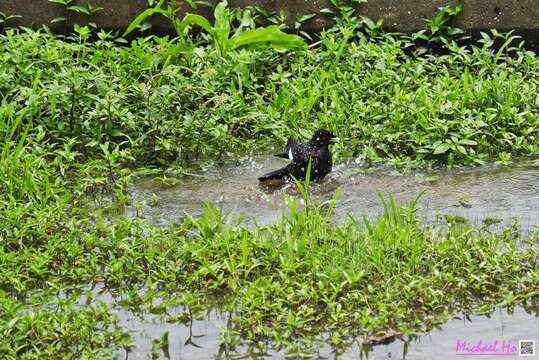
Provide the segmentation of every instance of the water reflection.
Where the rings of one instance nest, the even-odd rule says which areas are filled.
[[[463,314],[447,322],[443,326],[434,328],[427,333],[396,338],[388,343],[374,346],[362,344],[361,339],[353,339],[343,347],[336,349],[328,345],[322,346],[312,354],[312,358],[323,359],[368,359],[372,360],[391,359],[448,359],[457,358],[456,351],[457,340],[474,344],[481,340],[483,343],[497,341],[510,341],[516,345],[520,339],[538,339],[539,333],[537,310],[518,307],[512,311],[498,309],[488,316],[467,315]],[[131,359],[147,359],[152,352],[152,343],[168,332],[168,346],[154,350],[161,358],[182,359],[231,359],[254,358],[285,358],[285,352],[272,350],[265,353],[252,344],[248,346],[241,345],[231,346],[223,342],[222,334],[231,318],[230,313],[213,310],[206,313],[202,319],[188,321],[185,325],[158,320],[149,320],[148,316],[139,316],[120,310],[121,325],[128,329],[133,337],[134,346],[122,356]]]

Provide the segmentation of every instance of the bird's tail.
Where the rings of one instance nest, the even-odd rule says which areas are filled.
[[[284,180],[288,178],[289,176],[289,172],[287,167],[286,166],[284,167],[279,169],[268,173],[258,178],[259,182],[263,182],[271,180]]]

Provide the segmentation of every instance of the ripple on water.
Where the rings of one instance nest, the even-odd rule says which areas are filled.
[[[427,220],[434,220],[440,215],[457,215],[479,222],[487,218],[503,219],[501,226],[507,226],[513,218],[518,218],[524,231],[539,224],[539,166],[530,164],[512,166],[492,166],[479,168],[450,170],[446,169],[421,172],[404,175],[387,168],[364,168],[353,163],[337,165],[325,181],[310,188],[314,200],[328,200],[338,187],[342,191],[336,209],[337,218],[345,218],[348,213],[358,216],[374,217],[382,211],[379,195],[393,194],[397,201],[409,202],[425,191],[419,206]],[[234,210],[245,215],[248,220],[256,220],[260,225],[276,221],[280,217],[284,193],[299,197],[299,192],[290,185],[271,191],[258,184],[257,177],[262,173],[283,165],[283,161],[267,156],[258,156],[207,171],[200,176],[181,179],[175,186],[165,186],[149,177],[138,180],[132,188],[132,197],[138,209],[128,208],[129,215],[137,213],[159,226],[182,220],[185,211],[196,216],[202,212],[202,202],[207,201],[226,210]]]

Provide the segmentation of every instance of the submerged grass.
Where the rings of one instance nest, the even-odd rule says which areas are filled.
[[[169,167],[183,173],[199,159],[209,164],[237,152],[268,146],[290,134],[309,135],[312,129],[325,126],[343,139],[335,148],[338,159],[361,156],[365,159],[412,166],[477,164],[538,153],[538,107],[539,60],[521,47],[511,47],[511,35],[493,34],[507,44],[498,50],[485,38],[482,44],[463,47],[448,42],[448,55],[421,55],[413,51],[405,38],[391,35],[367,39],[345,28],[323,35],[318,48],[284,55],[262,49],[221,52],[188,39],[141,38],[126,46],[117,46],[111,35],[101,31],[92,42],[90,30],[79,26],[67,42],[44,31],[8,29],[0,38],[0,269],[0,358],[107,358],[130,346],[130,337],[112,312],[115,307],[161,315],[172,321],[183,321],[203,309],[208,298],[223,297],[233,317],[223,341],[231,346],[248,341],[260,346],[284,347],[292,354],[316,348],[311,340],[330,334],[329,342],[338,348],[351,337],[384,338],[421,331],[461,310],[487,312],[493,307],[524,303],[536,309],[538,294],[537,248],[523,245],[512,228],[498,234],[464,223],[438,228],[422,225],[413,203],[404,207],[382,197],[386,211],[374,222],[352,218],[340,226],[331,220],[334,201],[321,205],[309,203],[307,191],[303,191],[305,206],[290,197],[281,220],[273,225],[247,227],[208,204],[202,216],[159,230],[138,218],[104,216],[110,209],[92,210],[83,205],[86,197],[101,192],[112,194],[113,207],[121,207],[128,199],[125,186],[133,168]],[[106,304],[90,290],[97,286],[122,297]],[[167,312],[179,303],[188,306],[188,314],[176,318]],[[539,233],[529,240],[536,245]]]

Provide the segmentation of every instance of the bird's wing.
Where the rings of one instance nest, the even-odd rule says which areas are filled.
[[[276,180],[284,180],[288,178],[289,176],[289,165],[288,165],[284,167],[268,173],[258,178],[259,182],[264,182]]]
[[[293,153],[291,152],[293,148],[300,144],[301,144],[297,138],[293,137],[289,137],[289,138],[286,145],[286,153],[279,154],[275,154],[274,156],[284,158],[291,160],[293,160]]]
[[[289,138],[287,141],[286,149],[288,153],[292,148],[293,148],[301,144],[297,138],[293,137],[289,137]]]
[[[307,165],[309,161],[313,156],[313,149],[309,145],[302,143],[298,143],[293,147],[289,149],[289,157],[292,162],[301,165]]]

